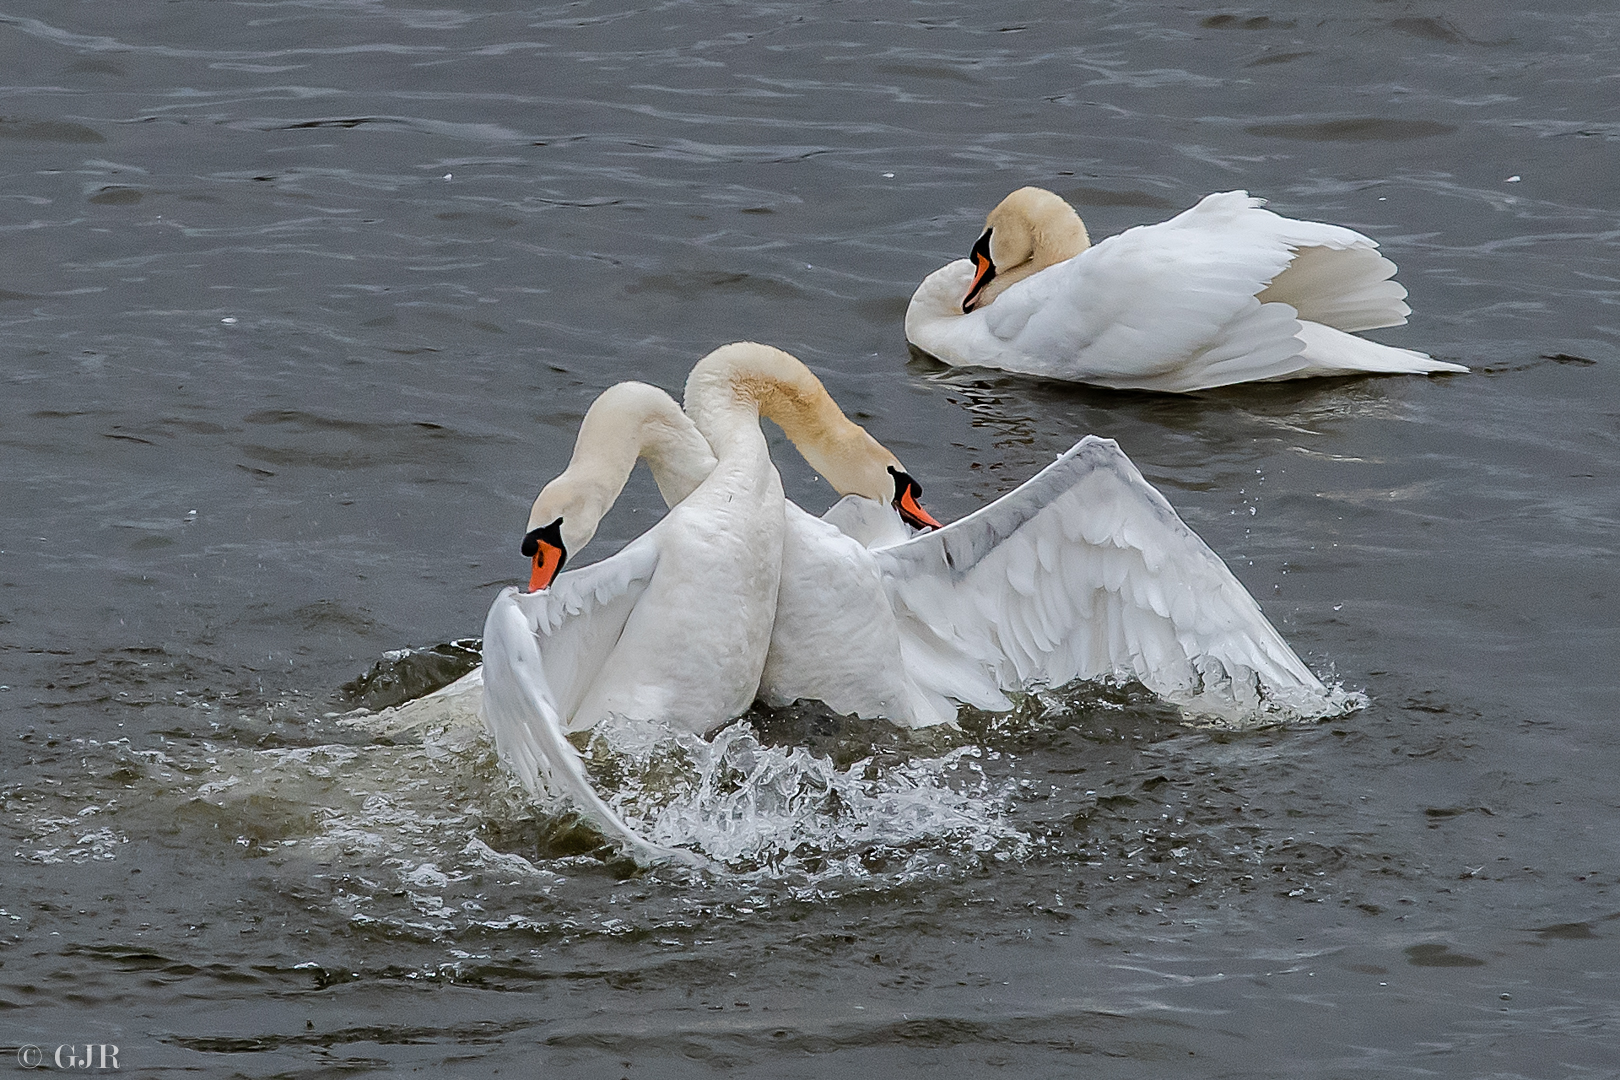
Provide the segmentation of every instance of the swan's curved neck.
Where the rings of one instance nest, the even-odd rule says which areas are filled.
[[[561,516],[573,551],[587,541],[623,489],[638,459],[647,461],[666,504],[675,505],[692,492],[712,470],[716,461],[703,437],[666,392],[646,384],[630,382],[613,385],[599,396],[584,416],[568,467],[542,491],[531,513],[530,528],[540,527]]]
[[[750,444],[772,384],[783,372],[789,372],[798,361],[780,350],[750,341],[722,346],[701,359],[691,371],[685,384],[684,403],[687,414],[718,456],[724,458],[740,437],[747,436]]]
[[[893,497],[892,480],[886,478],[888,464],[903,472],[898,460],[861,427],[848,419],[813,373],[793,356],[781,350],[755,343],[739,343],[722,347],[700,361],[688,378],[685,399],[687,412],[720,456],[732,430],[750,428],[757,431],[758,417],[766,417],[780,426],[807,462],[842,494],[858,494],[885,501]]]

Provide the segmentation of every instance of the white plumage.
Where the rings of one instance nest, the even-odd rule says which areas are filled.
[[[1187,526],[1111,440],[1088,436],[1027,483],[988,506],[940,530],[870,551],[896,615],[907,673],[917,684],[941,696],[992,711],[1012,707],[1005,693],[1108,676],[1135,678],[1156,693],[1197,713],[1229,718],[1321,716],[1344,711],[1360,698],[1324,686],[1276,632],[1226,565]]]
[[[482,714],[502,756],[531,790],[550,789],[639,855],[657,855],[594,793],[568,735],[610,719],[644,721],[704,735],[745,710],[762,690],[766,697],[822,696],[839,709],[903,717],[911,696],[899,657],[859,645],[861,626],[846,626],[839,640],[825,638],[820,579],[858,573],[838,546],[803,539],[830,532],[850,547],[860,546],[786,502],[758,422],[762,414],[778,419],[821,473],[841,492],[912,498],[914,484],[891,453],[843,416],[808,369],[786,353],[750,342],[718,348],[694,368],[687,385],[688,418],[663,392],[643,384],[623,383],[604,393],[586,414],[569,468],[544,489],[530,514],[536,592],[502,591],[485,621],[484,667],[445,695],[469,701],[482,681]],[[647,459],[672,510],[618,553],[594,565],[558,574],[555,569],[586,544],[640,457]],[[840,614],[847,618],[885,605],[875,578]],[[779,606],[783,579],[805,583]]]
[[[1241,190],[1214,194],[1167,222],[1133,228],[1090,247],[1078,215],[1053,193],[1027,187],[1014,193],[991,213],[973,261],[957,260],[928,276],[916,290],[905,317],[908,340],[948,364],[994,368],[1123,389],[1191,391],[1249,381],[1350,374],[1467,371],[1464,366],[1353,337],[1353,331],[1402,325],[1410,311],[1393,262],[1378,254],[1376,242],[1348,228],[1281,217]]]
[[[1228,719],[1314,717],[1344,712],[1362,698],[1323,685],[1281,638],[1227,567],[1183,522],[1112,441],[1089,436],[1014,491],[949,526],[915,535],[873,490],[891,482],[897,503],[914,486],[889,453],[848,420],[818,414],[825,391],[805,370],[788,407],[764,392],[729,429],[727,449],[715,456],[666,394],[638,384],[623,384],[592,405],[569,469],[538,499],[530,522],[551,519],[563,489],[579,504],[582,475],[594,476],[584,501],[598,518],[617,495],[638,453],[648,458],[672,507],[668,516],[607,560],[558,574],[540,591],[502,590],[485,621],[484,667],[435,697],[464,702],[477,700],[502,756],[532,790],[550,789],[640,858],[692,857],[648,844],[596,793],[567,734],[609,719],[650,720],[702,734],[741,713],[756,692],[772,704],[815,698],[835,709],[915,727],[954,721],[961,704],[995,712],[1013,707],[1009,694],[1103,677],[1131,678],[1197,714]],[[759,466],[764,444],[742,439],[745,426],[758,433],[755,411],[784,418],[790,437],[847,496],[819,520],[786,501]],[[744,556],[736,548],[752,528],[779,558]],[[589,537],[596,520],[570,525],[565,511],[561,532]],[[774,354],[779,373],[803,368],[785,354]],[[760,649],[753,627],[767,621],[769,648]],[[753,579],[768,569],[778,576],[768,585]]]

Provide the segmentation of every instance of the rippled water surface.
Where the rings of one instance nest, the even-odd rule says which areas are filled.
[[[76,4],[0,0],[0,351],[0,828],[0,1030],[7,1045],[111,1042],[141,1075],[318,1076],[411,1069],[442,1076],[920,1075],[1620,1077],[1620,734],[1615,725],[1617,464],[1620,460],[1620,17],[1599,4],[1382,2],[1257,7],[1159,3],[594,3],[412,7],[386,0]],[[1081,687],[921,736],[804,709],[752,714],[715,741],[625,757],[593,750],[598,777],[666,827],[707,830],[726,871],[638,870],[526,800],[475,726],[388,724],[367,715],[457,675],[495,589],[525,573],[516,548],[529,499],[565,462],[580,415],[601,388],[633,376],[676,390],[695,359],[719,343],[751,336],[792,350],[920,477],[935,513],[958,517],[1011,487],[1088,432],[1113,437],[1238,574],[1305,659],[1373,704],[1329,723],[1239,732],[1198,728],[1131,687]],[[1065,193],[1097,236],[1168,216],[1210,191],[1244,187],[1286,213],[1360,228],[1401,265],[1414,321],[1374,336],[1475,367],[1469,376],[1318,381],[1168,399],[948,369],[907,351],[900,320],[915,282],[971,245],[991,204],[1026,182]],[[658,493],[640,474],[594,547],[608,554],[656,518]],[[784,452],[788,494],[819,512],[832,493]]]

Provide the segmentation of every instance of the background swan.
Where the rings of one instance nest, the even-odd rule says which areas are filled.
[[[917,347],[950,364],[990,367],[1117,388],[1188,392],[1241,382],[1362,373],[1425,373],[1469,370],[1460,365],[1357,338],[1351,332],[1404,324],[1410,311],[1394,263],[1378,254],[1376,242],[1348,228],[1281,217],[1241,191],[1212,194],[1168,222],[1132,228],[1092,247],[1081,219],[1061,197],[1043,189],[1026,187],[1012,193],[991,212],[968,260],[953,261],[927,277],[915,292],[906,313],[906,337]]]

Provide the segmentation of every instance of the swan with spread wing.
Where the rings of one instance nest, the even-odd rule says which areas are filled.
[[[1008,692],[1104,676],[1131,676],[1172,701],[1211,714],[1316,716],[1345,711],[1356,698],[1324,687],[1273,629],[1221,560],[1191,532],[1111,441],[1088,437],[1020,488],[950,526],[912,536],[910,527],[934,525],[916,503],[917,487],[889,453],[840,413],[814,376],[786,354],[760,346],[731,346],[732,356],[768,360],[769,375],[749,374],[753,426],[761,415],[777,420],[809,460],[847,496],[820,520],[785,501],[773,624],[755,688],[770,703],[817,697],[838,710],[915,726],[954,721],[959,703],[994,711],[1011,707]],[[682,635],[626,638],[624,627],[637,617],[661,629],[671,620],[647,586],[658,569],[688,578],[731,573],[723,562],[688,570],[664,561],[677,549],[657,537],[663,522],[602,563],[558,574],[559,564],[585,544],[640,456],[647,460],[674,519],[709,514],[699,496],[719,463],[699,429],[661,390],[623,383],[604,394],[587,414],[570,468],[537,501],[525,550],[533,558],[532,593],[504,592],[490,612],[485,639],[486,670],[445,693],[466,693],[485,678],[484,716],[503,754],[531,787],[555,786],[602,829],[644,855],[656,855],[595,794],[566,735],[610,715],[638,716],[705,733],[747,707],[742,685],[720,702],[702,655],[728,636],[739,609],[729,585],[691,591]],[[717,380],[707,359],[688,382],[688,405],[713,428],[712,399],[737,395],[735,361]]]
[[[1092,246],[1081,218],[1060,196],[1027,186],[1012,193],[991,212],[968,260],[955,260],[924,279],[909,304],[904,325],[909,342],[948,364],[993,368],[1114,388],[1186,392],[1246,382],[1368,373],[1428,373],[1468,371],[1464,366],[1356,337],[1354,332],[1404,324],[1410,312],[1393,263],[1379,254],[1375,241],[1348,228],[1279,216],[1242,190],[1213,194],[1167,222],[1135,227]]]

